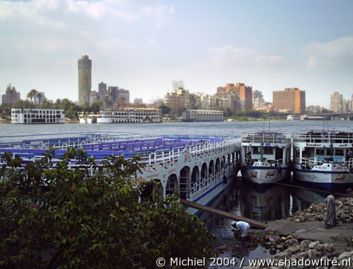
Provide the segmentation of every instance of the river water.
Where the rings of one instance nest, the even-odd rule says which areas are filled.
[[[73,124],[51,125],[26,125],[0,124],[0,140],[4,140],[4,137],[20,135],[25,136],[43,134],[81,133],[104,132],[120,132],[136,134],[145,136],[150,135],[199,135],[222,136],[234,136],[238,137],[243,132],[250,132],[263,129],[268,130],[270,126],[271,131],[292,132],[299,132],[306,131],[310,129],[321,129],[328,124],[330,129],[334,129],[352,130],[353,125],[353,121],[330,121],[326,122],[318,121],[278,121],[269,123],[267,122],[225,122],[199,123],[190,123],[172,122],[156,124]]]
[[[94,124],[83,125],[79,124],[47,125],[18,125],[4,124],[0,125],[0,143],[14,140],[14,135],[22,139],[58,135],[63,136],[80,133],[107,132],[126,133],[132,135],[152,136],[165,135],[191,135],[224,136],[240,137],[241,133],[268,130],[289,133],[303,132],[313,129],[321,129],[325,128],[353,131],[353,121],[330,121],[326,122],[318,121],[277,121],[275,122],[223,122],[201,123],[189,123],[173,122],[157,124],[108,124],[104,125]],[[260,188],[237,178],[233,186],[219,197],[214,206],[234,214],[265,222],[285,218],[299,209],[307,208],[311,204],[323,201],[327,193],[305,190],[276,184],[265,188]],[[208,226],[210,231],[217,236],[217,246],[226,245],[226,251],[221,254],[222,257],[238,257],[238,262],[242,257],[251,258],[265,257],[269,255],[261,246],[255,246],[249,250],[240,240],[235,239],[230,227],[231,220],[216,217],[203,213],[202,218]]]

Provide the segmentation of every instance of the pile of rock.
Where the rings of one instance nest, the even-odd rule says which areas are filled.
[[[295,268],[316,268],[309,266],[310,267],[301,266],[300,262],[311,260],[317,260],[321,259],[327,261],[327,264],[335,257],[334,252],[334,248],[333,244],[322,243],[318,241],[304,240],[300,242],[296,241],[297,243],[278,253],[268,258],[268,259],[275,260],[279,261],[280,260],[284,261],[285,259],[290,260],[297,262],[297,265],[293,267],[288,267],[288,263],[281,267],[268,267],[259,266],[255,268],[260,269],[266,268],[270,269]],[[287,238],[275,237],[271,236],[268,238],[271,238],[278,242],[287,242],[291,240],[297,240],[289,235]],[[352,257],[353,252],[342,253],[339,257],[336,257],[337,261],[341,261],[348,257]],[[331,268],[329,267],[316,267],[319,268]],[[333,267],[336,268],[341,268],[339,267]]]
[[[326,258],[333,257],[334,248],[333,244],[323,243],[318,242],[320,241],[315,241],[303,240],[298,244],[290,247],[284,251],[277,254],[271,257],[272,258],[277,259],[281,259],[288,258],[298,260],[302,258],[307,259],[316,259],[321,258],[325,259]]]
[[[290,235],[281,236],[273,233],[274,232],[268,232],[265,234],[260,234],[253,237],[251,241],[250,239],[246,244],[247,247],[254,245],[260,244],[267,249],[269,249],[270,254],[275,254],[280,252],[290,247],[298,245],[299,241],[294,236]]]
[[[323,202],[319,204],[314,204],[305,210],[299,211],[292,215],[287,219],[294,221],[298,223],[301,222],[324,221],[326,216],[326,206]],[[336,201],[337,207],[337,219],[338,223],[353,223],[353,198],[341,198]]]
[[[337,218],[338,222],[347,223],[353,223],[353,198],[342,198],[338,200],[337,201]]]

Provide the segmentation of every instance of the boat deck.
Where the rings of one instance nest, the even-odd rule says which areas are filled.
[[[139,155],[142,159],[151,161],[156,159],[156,156],[161,155],[165,156],[172,154],[176,156],[185,148],[196,149],[206,148],[211,148],[223,143],[228,139],[221,137],[189,136],[169,136],[147,137],[144,138],[132,135],[128,136],[124,135],[96,134],[84,134],[82,135],[52,138],[42,138],[30,139],[14,142],[6,142],[0,144],[0,155],[6,152],[10,153],[21,158],[25,161],[32,161],[43,156],[50,149],[54,149],[54,159],[61,159],[69,147],[84,150],[88,157],[95,158],[97,162],[107,159],[110,155],[121,156],[127,158],[131,158]]]

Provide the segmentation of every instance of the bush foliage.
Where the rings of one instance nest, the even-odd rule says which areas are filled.
[[[25,164],[21,159],[5,153],[1,158],[0,178],[0,268],[156,268],[155,263],[157,257],[199,257],[211,256],[210,235],[197,217],[189,215],[175,197],[164,198],[159,195],[155,183],[151,195],[146,198],[140,195],[145,192],[147,183],[134,180],[134,175],[141,167],[137,159],[126,160],[121,157],[110,157],[100,168],[80,150],[69,149],[62,160],[57,165],[52,163],[53,151],[49,151],[41,160]],[[86,165],[87,169],[70,168],[70,159],[75,159]]]

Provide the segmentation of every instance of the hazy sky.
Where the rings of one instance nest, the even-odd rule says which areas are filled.
[[[32,88],[42,91],[51,99],[67,97],[77,101],[77,59],[85,53],[93,60],[92,79],[92,90],[96,90],[100,81],[130,90],[131,98],[142,97],[146,102],[162,96],[171,88],[171,80],[183,80],[186,87],[192,91],[202,91],[213,94],[218,86],[231,82],[243,82],[264,93],[266,100],[272,101],[272,91],[290,87],[298,87],[306,91],[307,104],[329,105],[329,95],[336,90],[341,91],[346,99],[353,95],[353,0],[331,1],[317,0],[287,1],[185,0],[166,1],[100,0],[93,1],[57,0],[0,1],[0,94],[4,93],[7,84],[12,83],[24,96]]]

